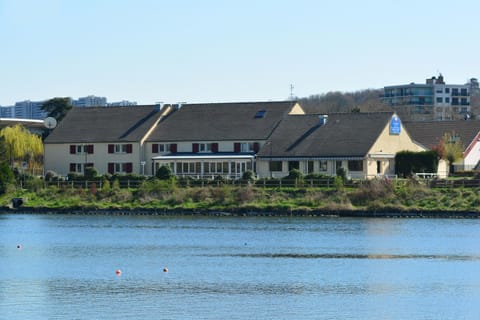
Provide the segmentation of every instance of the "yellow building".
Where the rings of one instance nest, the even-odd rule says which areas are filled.
[[[426,149],[414,142],[406,131],[397,115],[392,112],[376,112],[374,113],[338,113],[326,115],[293,115],[286,117],[276,129],[257,155],[257,176],[262,177],[284,177],[293,169],[299,169],[303,174],[318,173],[329,175],[336,175],[338,168],[343,168],[349,178],[371,178],[379,176],[392,176],[396,173],[394,159],[397,152],[402,151],[422,151]]]

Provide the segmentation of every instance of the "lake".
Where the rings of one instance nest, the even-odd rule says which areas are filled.
[[[480,319],[480,220],[458,219],[389,219],[253,217],[196,217],[33,215],[2,214],[0,220],[0,319]]]

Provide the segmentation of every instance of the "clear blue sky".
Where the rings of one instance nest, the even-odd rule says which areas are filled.
[[[419,83],[441,71],[447,83],[465,83],[471,77],[480,78],[479,58],[480,40],[479,32],[480,0],[441,1],[397,0],[348,1],[292,0],[84,0],[0,0],[0,105],[7,106],[24,99],[41,100],[59,96],[79,97],[89,95],[106,96],[109,101],[132,100],[144,105],[162,101],[166,103],[283,100],[290,95],[290,84],[294,84],[294,95],[301,97],[332,91],[351,91],[414,82]]]

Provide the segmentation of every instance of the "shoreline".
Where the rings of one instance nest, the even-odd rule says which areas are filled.
[[[190,209],[154,209],[146,208],[124,209],[111,208],[109,209],[85,208],[64,208],[60,209],[40,207],[22,207],[18,208],[0,207],[0,214],[36,214],[81,215],[102,215],[125,216],[171,216],[226,217],[328,217],[351,218],[409,218],[452,219],[476,219],[480,218],[480,211],[444,211],[440,210],[432,211],[406,211],[390,209],[382,211],[382,210],[369,211],[359,210],[329,210],[325,209],[313,210],[283,210],[267,209],[263,210],[259,209],[251,210],[246,209],[230,210]]]

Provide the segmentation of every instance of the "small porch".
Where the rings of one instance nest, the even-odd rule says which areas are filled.
[[[161,166],[169,166],[176,177],[188,177],[202,179],[212,179],[219,176],[228,179],[239,179],[247,171],[251,171],[255,172],[255,154],[195,154],[174,154],[152,157],[153,176]]]

